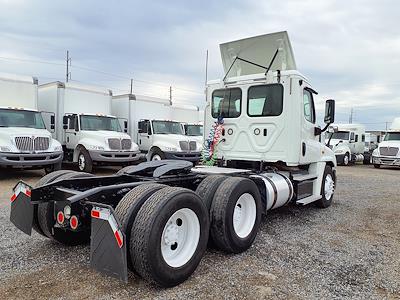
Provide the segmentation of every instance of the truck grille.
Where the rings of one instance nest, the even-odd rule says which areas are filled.
[[[108,138],[108,143],[111,150],[129,150],[131,149],[131,145],[132,143],[130,139],[121,139],[123,140],[116,138],[110,138],[109,140]]]
[[[48,150],[50,141],[48,137],[35,137],[37,138],[29,137],[15,137],[15,143],[18,150],[25,152],[39,151],[43,151]]]
[[[399,150],[399,148],[397,147],[380,147],[379,149],[380,155],[385,156],[396,156]]]
[[[190,150],[191,151],[197,150],[196,149],[196,142],[194,141],[186,142],[188,141],[180,141],[179,143],[181,150],[186,151]]]

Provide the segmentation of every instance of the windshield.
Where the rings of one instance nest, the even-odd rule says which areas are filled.
[[[184,125],[185,129],[185,134],[188,136],[203,136],[203,126],[201,125],[190,125],[186,124]]]
[[[179,134],[183,135],[182,127],[180,123],[171,121],[153,121],[152,124],[153,124],[153,128],[154,134]]]
[[[400,141],[400,132],[390,132],[386,134],[384,138],[384,141]]]
[[[24,127],[40,129],[45,129],[45,125],[43,121],[42,116],[40,112],[22,110],[6,109],[0,109],[0,127]]]
[[[340,131],[332,133],[331,138],[332,139],[345,140],[349,140],[349,132],[345,131]]]
[[[96,116],[82,115],[81,117],[80,115],[80,120],[81,130],[93,131],[97,131],[102,130],[111,131],[122,132],[118,119],[112,117],[100,116]]]

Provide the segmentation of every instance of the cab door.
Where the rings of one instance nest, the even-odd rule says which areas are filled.
[[[69,149],[75,149],[78,143],[79,139],[79,116],[75,114],[71,114],[73,115],[68,115],[68,120],[67,129],[65,130],[66,142],[66,148]]]
[[[151,148],[152,144],[152,130],[151,125],[149,120],[138,121],[138,135],[137,139],[139,147],[141,151],[147,151]]]
[[[319,142],[319,136],[315,135],[316,122],[316,118],[314,101],[313,94],[315,93],[310,87],[305,87],[302,92],[303,96],[302,103],[301,102],[303,116],[302,121],[302,136],[300,148],[300,163],[305,164],[314,162],[318,161],[321,154],[321,145]]]

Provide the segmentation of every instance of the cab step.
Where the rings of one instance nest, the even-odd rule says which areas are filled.
[[[299,182],[309,180],[313,180],[317,179],[317,176],[313,174],[293,174],[292,176],[292,180],[295,181]]]
[[[320,195],[312,195],[310,196],[296,201],[296,204],[305,205],[309,204],[310,203],[314,202],[321,199],[323,197]]]

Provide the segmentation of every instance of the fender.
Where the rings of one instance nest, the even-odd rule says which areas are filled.
[[[74,149],[73,160],[73,162],[77,162],[79,153],[78,148],[81,146],[85,148],[86,150],[90,150],[90,147],[88,146],[94,146],[92,145],[104,147],[104,150],[106,147],[105,142],[102,143],[97,140],[90,138],[83,138],[78,141],[77,145]]]

